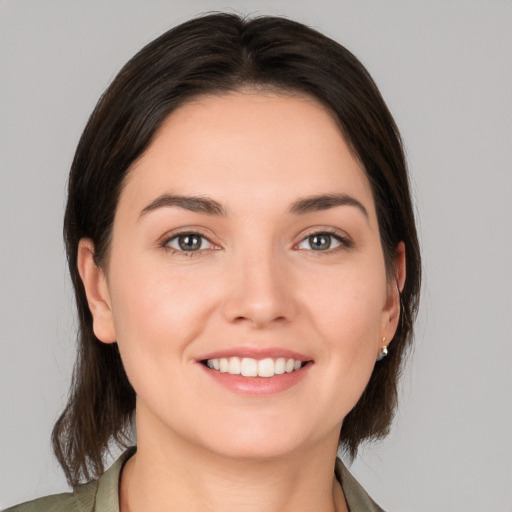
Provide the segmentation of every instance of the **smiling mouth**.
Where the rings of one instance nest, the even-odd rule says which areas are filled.
[[[212,370],[233,375],[240,375],[244,377],[262,377],[267,378],[297,371],[304,367],[308,362],[285,357],[275,358],[266,358],[259,360],[253,358],[245,357],[241,358],[237,357],[230,357],[226,358],[221,358],[207,359],[200,362]]]

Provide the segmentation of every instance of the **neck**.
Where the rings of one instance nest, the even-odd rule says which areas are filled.
[[[126,463],[121,477],[120,498],[120,512],[139,512],[150,510],[155,512],[176,510],[222,512],[253,512],[264,510],[268,512],[302,512],[314,510],[320,512],[344,512],[348,510],[339,484],[334,476],[336,446],[329,442],[270,459],[240,459],[223,456],[201,448],[167,432],[164,440],[161,436],[148,435],[143,426],[137,423],[138,441],[137,453]]]

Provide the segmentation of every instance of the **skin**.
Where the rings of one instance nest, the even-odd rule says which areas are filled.
[[[136,418],[138,450],[124,468],[120,493],[122,512],[149,510],[318,511],[347,510],[342,491],[332,474],[342,420],[355,405],[370,377],[384,338],[391,341],[397,326],[399,306],[396,282],[401,289],[405,278],[403,243],[397,249],[395,277],[387,279],[374,202],[368,179],[347,146],[332,115],[311,98],[247,90],[218,96],[203,96],[171,113],[146,151],[131,168],[116,210],[109,260],[102,270],[93,263],[94,246],[89,239],[80,241],[78,264],[93,315],[95,335],[104,343],[118,342],[126,372],[137,394]],[[205,354],[234,347],[291,349],[307,355],[311,362],[303,379],[286,391],[260,396],[235,393],[212,380],[197,359]],[[225,216],[199,212],[175,205],[144,210],[163,194],[213,198],[225,211]],[[303,198],[334,193],[349,196],[365,208],[347,204],[297,214],[289,211],[292,205]],[[181,251],[176,234],[195,232],[205,237],[199,250],[189,253]],[[328,250],[314,250],[309,237],[315,233],[334,233]]]

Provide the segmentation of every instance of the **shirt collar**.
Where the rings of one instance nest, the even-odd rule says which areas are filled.
[[[119,494],[120,478],[123,466],[127,461],[136,451],[136,447],[131,447],[125,451],[105,473],[101,476],[99,480],[79,487],[75,489],[75,493],[81,512],[119,512]],[[350,512],[384,512],[370,497],[357,481],[350,473],[339,457],[336,461],[335,472],[336,476],[342,487]],[[95,499],[91,504],[91,492],[90,486],[96,486]]]

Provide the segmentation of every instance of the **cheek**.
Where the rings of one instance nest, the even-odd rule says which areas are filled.
[[[138,338],[142,340],[151,334],[163,336],[168,342],[177,338],[181,338],[187,333],[192,337],[191,327],[197,322],[199,311],[203,310],[207,301],[205,295],[199,290],[194,290],[193,283],[177,278],[166,280],[160,276],[152,279],[146,271],[140,280],[133,274],[129,283],[124,284],[119,288],[113,299],[116,328],[120,338]],[[159,338],[153,336],[149,339]]]
[[[371,341],[378,342],[381,321],[386,299],[386,280],[384,271],[379,271],[350,269],[346,272],[334,272],[330,275],[326,275],[322,280],[305,284],[307,288],[303,295],[308,297],[307,302],[311,311],[311,318],[325,334],[326,338],[332,341],[336,346],[340,343],[363,349],[367,346],[372,345]],[[363,339],[368,341],[362,344]]]
[[[208,300],[198,287],[199,283],[195,281],[180,279],[175,276],[171,279],[160,272],[154,274],[145,269],[138,273],[132,268],[129,280],[118,281],[118,285],[114,290],[113,302],[115,306],[114,315],[120,353],[127,376],[139,400],[153,411],[158,411],[158,416],[172,418],[174,409],[180,406],[179,397],[189,396],[186,377],[191,365],[186,356],[191,343],[203,329],[208,308]]]
[[[210,295],[204,288],[205,279],[200,276],[191,277],[191,273],[184,276],[157,266],[151,266],[142,262],[130,262],[125,260],[112,274],[111,293],[115,326],[120,350],[129,376],[131,366],[136,371],[155,372],[158,367],[168,368],[182,359],[190,343],[204,327],[209,311],[212,307]],[[122,277],[130,275],[129,279]]]
[[[323,349],[321,353],[321,362],[325,372],[326,380],[331,383],[331,394],[329,398],[333,404],[337,403],[341,412],[345,415],[354,406],[367,384],[373,371],[380,341],[380,333],[386,290],[385,273],[360,273],[354,272],[346,275],[332,276],[330,280],[324,282],[323,293],[319,293],[319,287],[310,287],[309,313],[316,330],[323,341]]]

